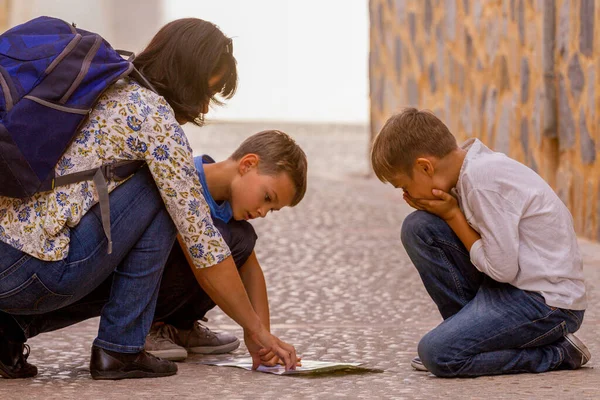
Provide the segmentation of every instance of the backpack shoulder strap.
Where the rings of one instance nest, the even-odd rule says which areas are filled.
[[[91,169],[56,177],[51,181],[52,185],[51,189],[61,186],[88,180],[92,180],[98,170],[100,170],[106,179],[118,180],[122,180],[133,174],[141,167],[145,164],[145,161],[139,160],[124,160],[111,164],[104,165],[98,168]]]
[[[110,208],[108,187],[105,179],[122,180],[136,172],[146,162],[139,160],[124,160],[112,164],[104,165],[98,168],[82,171],[63,176],[55,177],[52,181],[52,188],[82,181],[89,180],[93,180],[98,196],[103,229],[108,241],[108,254],[112,254],[112,242],[110,216]]]
[[[157,90],[154,87],[140,72],[135,66],[134,66],[129,76],[135,79],[138,83],[147,88],[158,94]],[[127,57],[127,61],[131,62],[133,64],[135,57],[135,53],[125,50],[116,50],[117,53],[122,56]]]

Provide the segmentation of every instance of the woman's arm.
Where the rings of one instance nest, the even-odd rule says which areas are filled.
[[[242,281],[245,287],[253,307],[255,311],[258,315],[263,325],[270,331],[270,316],[268,296],[265,278],[261,267],[254,251],[244,264],[239,270]],[[267,366],[274,366],[278,364],[284,364],[275,352],[263,350],[259,353],[261,360],[261,364]],[[301,366],[301,360],[298,356],[296,366]]]
[[[244,286],[248,294],[251,303],[255,311],[258,315],[263,325],[270,331],[270,315],[268,297],[265,279],[262,269],[256,257],[255,252],[253,252],[239,271]]]

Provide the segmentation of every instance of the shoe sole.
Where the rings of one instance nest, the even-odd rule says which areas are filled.
[[[159,350],[156,351],[152,350],[145,350],[149,353],[164,360],[173,361],[182,361],[186,359],[188,355],[187,351],[183,349]]]
[[[428,369],[419,361],[411,360],[411,362],[410,364],[412,368],[420,372],[428,372]]]
[[[125,372],[121,371],[90,371],[91,375],[94,380],[114,380],[131,379],[152,378],[165,377],[175,375],[177,372],[177,370],[174,371],[157,373],[141,371],[129,371]]]
[[[186,348],[189,353],[200,354],[222,354],[230,352],[235,350],[241,345],[238,339],[235,340],[237,341],[226,344],[219,346],[206,346]]]
[[[582,355],[582,361],[581,366],[585,365],[591,358],[591,354],[589,350],[585,344],[578,338],[570,333],[565,336],[565,338],[572,346],[576,348],[578,352]]]
[[[6,370],[2,364],[0,362],[0,376],[1,376],[6,379],[22,379],[31,378],[37,376],[37,370],[34,372],[18,374],[20,373],[12,373]]]

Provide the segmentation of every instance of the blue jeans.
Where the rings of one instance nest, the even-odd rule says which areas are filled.
[[[98,205],[94,206],[70,232],[70,250],[66,259],[53,262],[42,261],[0,242],[0,310],[14,319],[28,337],[29,326],[36,315],[48,313],[74,303],[93,291],[111,275],[110,296],[102,310],[98,335],[94,342],[96,346],[117,352],[134,353],[142,350],[153,318],[161,278],[166,261],[176,237],[176,229],[165,207],[154,181],[147,168],[143,168],[110,194],[110,214],[113,240],[113,254],[107,254],[107,240],[104,234]]]
[[[548,306],[539,293],[521,290],[509,284],[497,282],[478,271],[470,261],[469,253],[459,239],[445,222],[436,216],[422,211],[416,211],[407,217],[402,227],[402,242],[408,254],[419,273],[427,291],[436,304],[445,321],[425,335],[418,344],[418,353],[424,365],[434,374],[441,377],[469,377],[510,373],[531,372],[536,373],[559,369],[564,357],[563,349],[556,344],[565,334],[577,331],[582,323],[584,311],[567,310]]]
[[[179,244],[175,243],[166,263],[160,285],[154,320],[166,322],[180,329],[191,329],[196,321],[202,319],[206,313],[216,305],[198,284]],[[47,313],[34,316],[29,322],[27,334],[28,338],[47,332],[66,327],[90,318],[99,316],[110,297],[113,274],[91,293],[80,300],[63,308]],[[231,251],[235,264],[239,269],[245,263],[254,250],[257,237],[252,225],[246,221],[237,221],[233,220],[226,224],[219,220],[215,219],[214,224],[220,232]]]

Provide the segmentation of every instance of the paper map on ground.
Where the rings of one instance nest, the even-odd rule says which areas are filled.
[[[280,375],[289,375],[312,374],[326,373],[343,370],[347,371],[364,372],[372,371],[373,372],[381,372],[383,371],[360,366],[363,363],[345,363],[308,360],[302,359],[301,366],[296,367],[296,370],[285,371],[285,367],[280,365],[272,367],[260,366],[256,371]],[[201,362],[199,363],[210,365],[242,368],[248,370],[252,370],[252,362],[251,358],[238,358],[223,361]]]

